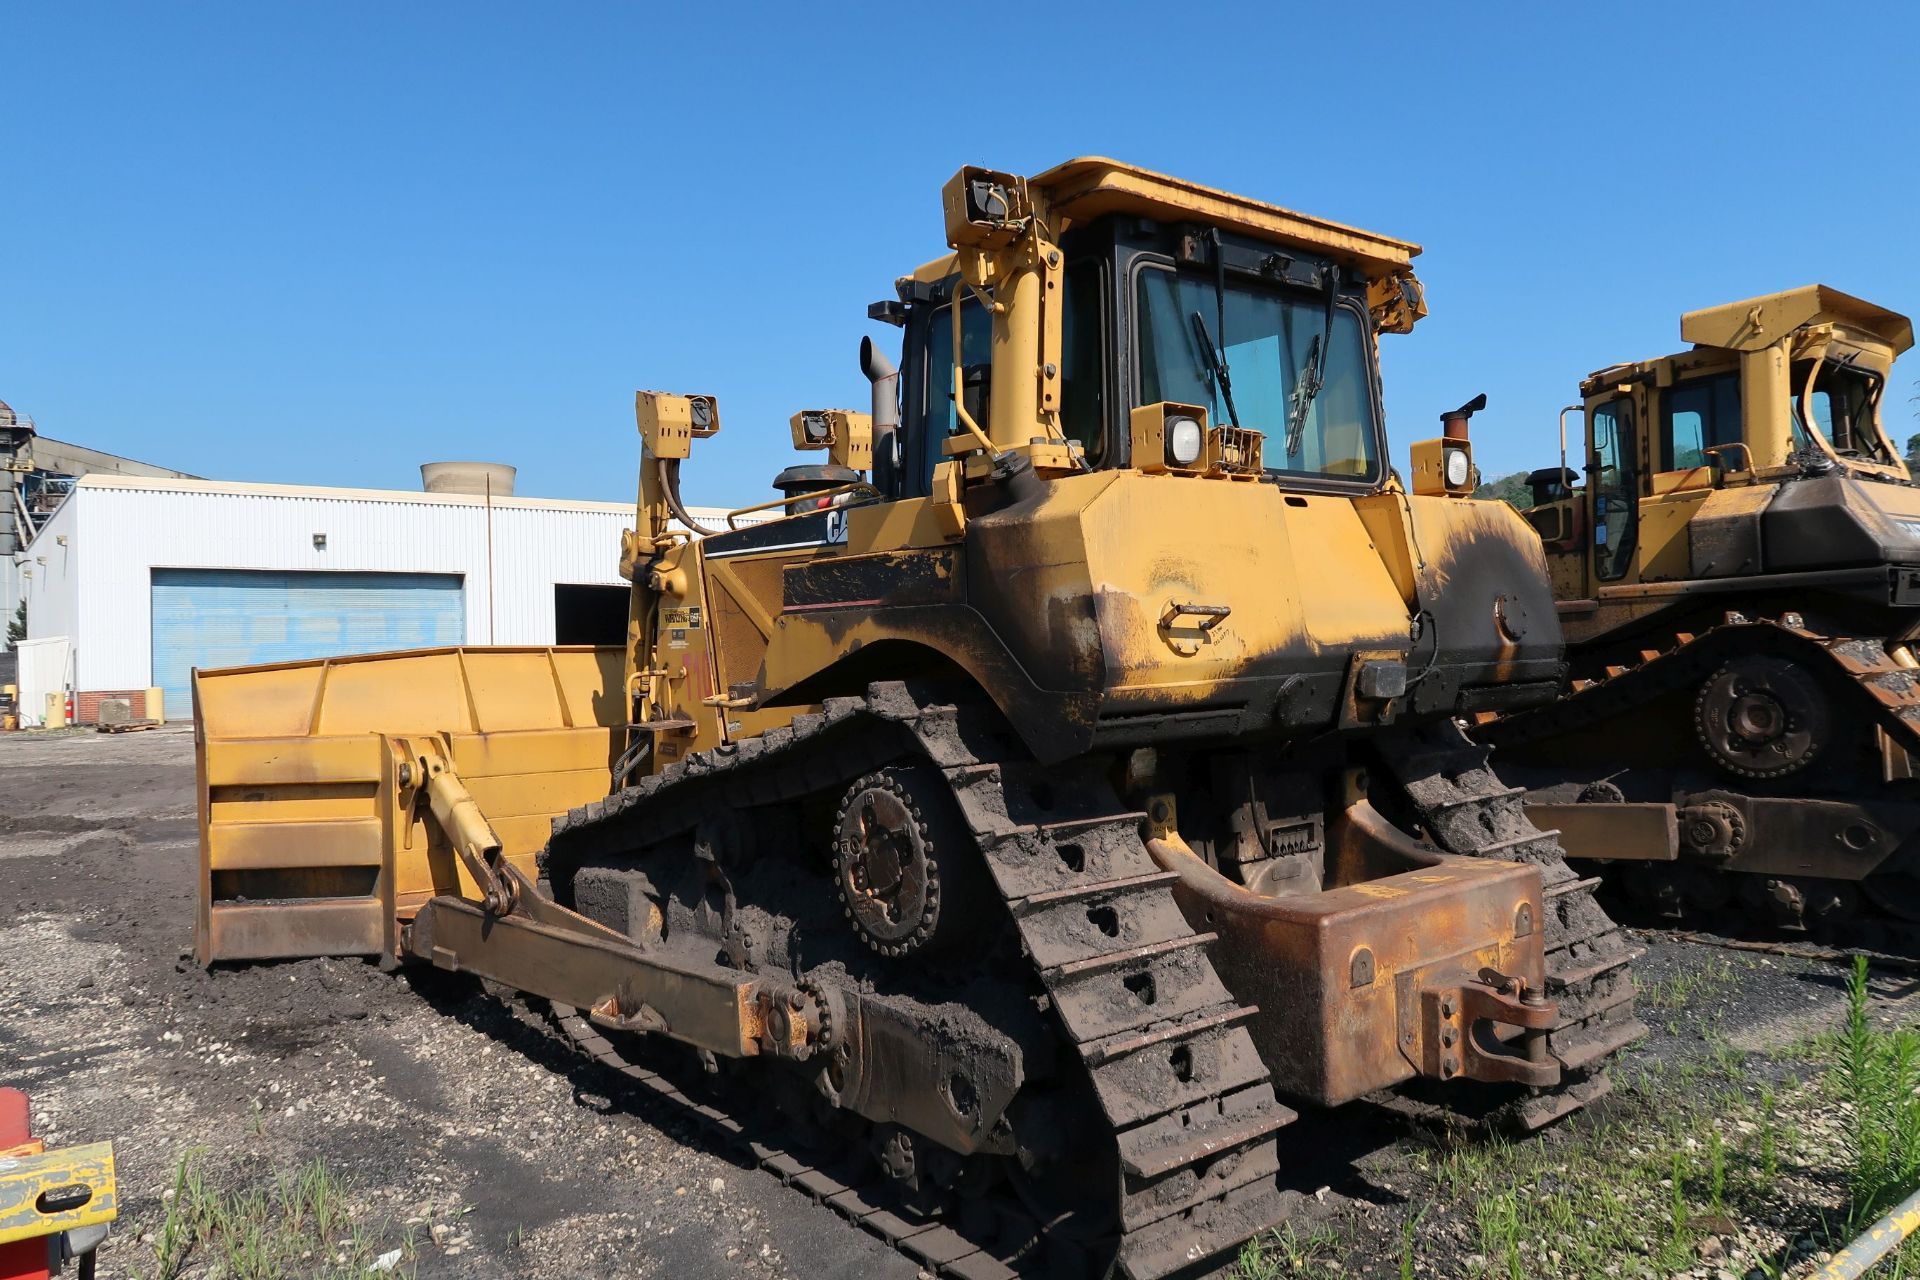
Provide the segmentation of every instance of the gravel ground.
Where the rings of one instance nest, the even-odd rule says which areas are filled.
[[[18,734],[0,738],[0,901],[14,904],[0,944],[0,1081],[30,1091],[40,1132],[53,1144],[114,1141],[124,1205],[115,1236],[100,1253],[100,1276],[153,1276],[164,1205],[180,1159],[193,1152],[214,1182],[261,1185],[317,1156],[345,1181],[356,1220],[382,1244],[406,1248],[405,1271],[424,1277],[725,1276],[914,1277],[915,1266],[764,1174],[728,1161],[679,1118],[592,1095],[597,1080],[499,1002],[431,972],[391,977],[365,962],[320,960],[203,972],[189,960],[196,844],[191,731],[174,728],[134,735]]]
[[[56,1145],[112,1139],[118,1155],[124,1212],[101,1258],[100,1276],[155,1276],[170,1187],[184,1157],[224,1187],[262,1186],[318,1157],[340,1177],[368,1252],[403,1249],[399,1272],[423,1277],[702,1276],[914,1277],[914,1265],[758,1170],[740,1167],[681,1116],[649,1100],[605,1097],[606,1077],[579,1062],[515,1007],[434,971],[388,975],[363,961],[319,960],[202,972],[189,960],[195,845],[191,733],[179,727],[118,737],[81,732],[0,736],[0,900],[14,905],[0,944],[0,1081],[30,1091],[40,1132]],[[1754,1079],[1790,1089],[1809,1068],[1793,1047],[1832,1027],[1845,998],[1843,973],[1825,963],[1731,952],[1649,936],[1639,972],[1651,1037],[1635,1056],[1636,1087],[1610,1120],[1630,1123],[1670,1079],[1688,1089],[1689,1064],[1737,1057]],[[1303,1121],[1282,1138],[1301,1225],[1316,1258],[1269,1275],[1397,1275],[1403,1225],[1425,1208],[1420,1230],[1441,1243],[1415,1271],[1430,1276],[1477,1274],[1466,1210],[1439,1204],[1431,1138],[1381,1110],[1360,1106]],[[1877,1012],[1890,1022],[1920,1020],[1914,979],[1876,978]],[[1814,1169],[1805,1193],[1809,1221],[1826,1189]],[[1708,1257],[1697,1275],[1741,1275]],[[1781,1221],[1775,1234],[1788,1241],[1806,1223]]]

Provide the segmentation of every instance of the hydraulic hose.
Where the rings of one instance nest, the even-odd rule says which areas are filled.
[[[696,535],[707,536],[722,532],[699,524],[681,501],[679,492],[678,459],[658,459],[660,486],[673,516]]]

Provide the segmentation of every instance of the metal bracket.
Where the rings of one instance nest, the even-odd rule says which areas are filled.
[[[1215,631],[1231,615],[1231,605],[1169,600],[1160,614],[1158,625],[1170,647],[1182,656],[1195,656],[1203,644],[1213,641]]]
[[[423,799],[443,837],[479,889],[486,911],[498,917],[513,910],[518,894],[516,879],[503,875],[503,844],[458,776],[445,742],[435,738],[420,742],[401,739],[395,741],[395,750],[405,752],[396,772],[407,808]]]
[[[609,998],[591,1009],[588,1016],[592,1022],[610,1029],[642,1033],[662,1033],[668,1030],[666,1019],[660,1012],[641,1001],[634,1003],[631,1010],[627,1009],[624,994]]]
[[[1487,969],[1482,975],[1484,981],[1467,981],[1451,987],[1424,988],[1419,992],[1423,1073],[1445,1080],[1458,1078],[1546,1087],[1560,1082],[1561,1064],[1547,1055],[1545,1035],[1558,1017],[1557,1004],[1527,990],[1524,979],[1509,978]],[[1522,1034],[1514,1040],[1501,1040],[1498,1027],[1520,1028]]]

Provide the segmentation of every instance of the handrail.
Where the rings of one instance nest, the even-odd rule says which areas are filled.
[[[1724,479],[1725,466],[1718,457],[1722,452],[1735,449],[1741,450],[1745,457],[1747,474],[1751,474],[1755,470],[1752,450],[1746,442],[1736,441],[1704,447],[1701,452],[1714,460],[1714,470],[1718,479]]]
[[[1563,407],[1558,414],[1560,463],[1561,477],[1563,485],[1568,471],[1567,462],[1567,414],[1584,412],[1584,404],[1572,404]],[[1571,492],[1572,485],[1564,485]]]
[[[853,481],[829,489],[815,490],[789,497],[782,497],[735,509],[728,513],[726,520],[730,530],[737,528],[736,517],[776,507],[785,507],[809,499],[817,499],[862,492],[876,498],[880,497],[879,492],[869,481]],[[790,512],[767,523],[776,523],[780,520],[810,514],[806,511]]]

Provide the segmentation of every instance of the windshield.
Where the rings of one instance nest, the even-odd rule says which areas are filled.
[[[1836,360],[1822,361],[1809,398],[1804,393],[1815,362],[1804,360],[1793,365],[1792,380],[1795,446],[1804,451],[1811,446],[1805,423],[1809,402],[1814,427],[1839,456],[1888,465],[1892,461],[1876,424],[1875,405],[1881,381],[1873,372]]]
[[[1213,279],[1153,267],[1141,272],[1136,283],[1138,403],[1168,401],[1206,406],[1213,424],[1226,424],[1230,416],[1191,318],[1198,311],[1223,353],[1240,426],[1265,432],[1264,459],[1269,473],[1376,481],[1381,471],[1366,336],[1357,315],[1349,307],[1336,307],[1324,361],[1323,383],[1306,414],[1298,453],[1289,457],[1286,450],[1289,399],[1325,322],[1325,298],[1229,282],[1225,291],[1224,324],[1219,316]]]

